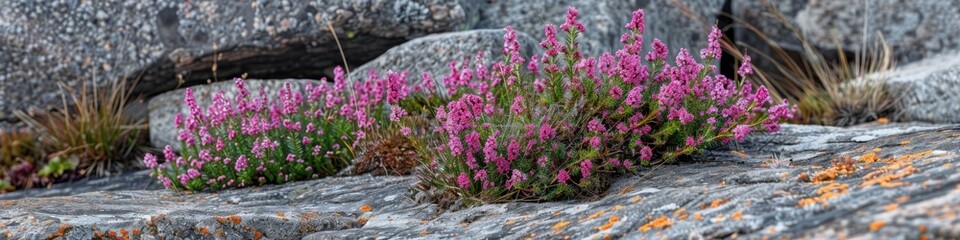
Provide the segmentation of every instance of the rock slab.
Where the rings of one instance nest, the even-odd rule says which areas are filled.
[[[960,123],[960,52],[953,52],[932,57],[913,63],[901,66],[891,72],[879,73],[887,78],[885,85],[889,91],[895,95],[899,110],[904,120],[946,123]]]
[[[463,22],[465,15],[458,1],[430,0],[380,0],[358,1],[348,0],[218,1],[123,1],[119,0],[85,1],[54,0],[50,1],[6,1],[0,9],[0,120],[11,120],[13,111],[33,107],[44,108],[60,106],[58,82],[75,87],[85,83],[104,87],[109,81],[138,80],[137,93],[152,95],[180,86],[227,79],[246,73],[253,78],[318,78],[323,75],[323,69],[343,63],[339,51],[341,46],[351,64],[358,64],[371,60],[391,47],[413,38],[428,34],[452,30]],[[329,31],[328,23],[333,26],[341,42],[339,47]]]
[[[64,197],[34,198],[0,201],[0,238],[27,239],[54,237],[85,239],[102,234],[137,233],[141,239],[170,238],[214,238],[225,239],[262,237],[266,239],[488,239],[557,238],[589,239],[605,237],[631,239],[667,237],[671,239],[744,237],[748,239],[811,238],[880,238],[885,239],[960,238],[960,151],[960,125],[892,124],[844,128],[786,125],[779,134],[751,136],[740,144],[709,151],[697,157],[697,162],[660,166],[620,178],[606,194],[593,199],[538,203],[491,204],[452,211],[438,210],[434,204],[413,202],[408,188],[415,184],[415,177],[368,176],[336,177],[278,185],[210,193],[181,194],[163,190],[94,192]],[[850,163],[835,175],[829,173],[845,162]]]

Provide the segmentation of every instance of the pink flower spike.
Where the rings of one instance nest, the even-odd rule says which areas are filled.
[[[749,55],[745,54],[744,53],[742,65],[740,67],[738,71],[738,73],[741,77],[745,77],[754,73],[751,64],[751,58]]]
[[[467,189],[470,185],[470,179],[466,172],[461,172],[456,181],[458,185],[461,189]]]
[[[556,177],[557,182],[561,184],[566,185],[567,181],[571,178],[570,177],[568,173],[565,169],[561,169],[563,170],[560,170]]]
[[[632,18],[631,20],[625,27],[630,30],[634,30],[641,34],[645,34],[644,9],[640,9],[635,11],[632,13]]]

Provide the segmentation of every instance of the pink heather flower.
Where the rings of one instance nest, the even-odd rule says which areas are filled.
[[[694,116],[687,111],[686,108],[682,107],[680,108],[674,108],[670,109],[670,111],[668,115],[668,119],[671,120],[675,120],[679,119],[682,125],[683,124],[687,124],[693,121]]]
[[[566,15],[566,19],[565,23],[560,26],[561,30],[566,31],[576,30],[578,32],[584,32],[585,28],[584,25],[577,21],[577,17],[579,16],[579,12],[575,7],[569,6]]]
[[[304,136],[303,138],[302,136],[301,143],[303,145],[308,145],[311,141],[312,140],[308,137]]]
[[[605,132],[606,130],[605,126],[601,123],[599,119],[595,118],[594,118],[589,121],[587,125],[588,129],[590,132],[601,133]]]
[[[221,151],[225,148],[225,144],[222,139],[223,138],[217,138],[215,147],[216,151]]]
[[[190,179],[188,175],[186,174],[182,174],[177,177],[182,185],[187,185],[187,184]]]
[[[184,126],[184,122],[182,113],[177,113],[174,119],[175,127],[179,128],[183,128]]]
[[[408,115],[407,111],[403,108],[398,106],[391,106],[391,112],[389,117],[390,121],[395,122],[397,122],[402,118]]]
[[[609,158],[608,161],[609,164],[615,167],[619,167],[621,164],[620,160],[619,160],[615,158]]]
[[[187,170],[187,174],[190,179],[194,179],[200,176],[201,175],[200,172],[195,169],[191,168]]]
[[[600,150],[599,149],[599,147],[601,143],[601,138],[598,136],[595,136],[588,138],[589,143],[592,148]]]
[[[143,159],[143,161],[148,168],[152,169],[158,167],[157,158],[155,155],[148,153],[146,153]]]
[[[644,90],[644,86],[638,85],[631,89],[626,98],[624,101],[624,103],[630,106],[635,108],[640,107],[641,103],[642,103],[643,97],[642,95]]]
[[[627,29],[636,31],[641,34],[645,33],[644,13],[643,9],[640,9],[633,12],[631,21],[625,26]]]
[[[486,171],[482,169],[481,169],[477,171],[476,172],[473,179],[478,182],[482,182],[482,189],[487,189],[490,185],[491,187],[492,183],[486,180],[488,176]]]
[[[170,145],[166,145],[163,151],[165,161],[170,162],[170,161],[174,161],[177,157],[173,149]]]
[[[480,151],[482,147],[481,138],[479,133],[475,131],[472,131],[465,136],[465,140],[469,149],[468,153],[472,153],[470,154]]]
[[[507,188],[508,189],[512,189],[517,184],[523,181],[527,180],[527,176],[523,173],[517,169],[513,169],[511,177],[507,180],[505,184]]]
[[[193,91],[191,88],[187,88],[186,90],[185,88],[185,96],[184,101],[185,103],[189,108],[191,115],[194,120],[202,120],[203,118],[203,113],[197,104],[196,100],[194,96]]]
[[[524,108],[524,99],[523,95],[517,95],[514,99],[514,101],[511,107],[511,111],[516,115],[519,115],[523,113],[525,109]]]
[[[449,139],[447,144],[448,144],[450,150],[450,154],[454,156],[459,156],[464,153],[464,151],[463,146],[459,137],[454,135],[451,135]]]
[[[485,143],[483,151],[485,156],[484,161],[486,163],[488,163],[496,159],[498,156],[497,152],[498,144],[496,137],[496,133],[489,135]]]
[[[641,154],[641,160],[648,161],[652,159],[653,154],[652,149],[648,146],[643,146],[640,152]]]
[[[583,182],[587,181],[590,175],[593,166],[592,162],[588,159],[583,161],[580,165],[581,169],[581,182]]]
[[[775,121],[769,119],[765,121],[761,124],[765,127],[767,133],[773,133],[778,132],[781,128],[779,124]]]
[[[503,37],[504,40],[503,51],[504,56],[508,56],[511,64],[515,65],[518,64],[522,64],[524,61],[519,52],[520,50],[520,45],[517,40],[517,36],[514,30],[511,26],[506,26],[505,29],[506,33]],[[511,68],[514,66],[510,66]]]
[[[507,159],[505,159],[509,162],[512,162],[520,156],[520,146],[516,139],[511,138],[508,144],[507,149]]]
[[[170,188],[172,185],[172,183],[170,179],[161,175],[159,175],[158,178],[162,178],[160,180],[165,188]]]
[[[566,185],[567,181],[571,178],[570,177],[568,173],[565,169],[561,169],[557,175],[556,178],[557,182],[561,184]]]
[[[538,56],[537,55],[533,55],[530,60],[527,66],[527,69],[534,75],[539,75],[540,73],[540,69],[538,64],[539,62]]]
[[[790,119],[794,118],[794,114],[797,110],[797,107],[790,108],[788,103],[785,99],[781,104],[773,106],[768,109],[769,120],[776,122],[782,119]]]
[[[467,173],[461,172],[456,181],[458,185],[461,189],[466,189],[469,187],[470,183],[470,179]]]
[[[540,43],[541,47],[545,49],[545,54],[548,56],[541,59],[545,64],[550,57],[554,57],[559,55],[559,51],[560,45],[556,37],[556,30],[555,26],[551,24],[547,24],[544,28],[545,35],[545,39]]]
[[[401,126],[400,131],[403,136],[409,137],[412,133],[412,131],[410,127],[402,127]]]
[[[749,125],[738,125],[732,131],[736,140],[739,141],[743,141],[745,137],[749,134],[750,130],[751,130]]]
[[[546,156],[542,156],[537,159],[537,165],[538,165],[542,168],[548,167],[547,166],[547,164],[549,160],[550,159]]]
[[[402,99],[406,98],[408,90],[407,87],[406,73],[400,73],[388,72],[387,79],[388,89],[387,93],[387,97],[388,103],[393,104],[398,104]]]
[[[240,172],[246,169],[248,165],[247,159],[246,159],[245,155],[242,155],[236,159],[234,169],[238,172]]]
[[[646,60],[651,62],[657,60],[665,60],[667,56],[669,51],[666,45],[662,43],[659,39],[654,39],[654,40],[651,44],[651,45],[653,49],[649,52],[648,52],[646,56]]]
[[[286,155],[286,160],[287,162],[291,162],[295,161],[296,158],[295,154],[292,153],[288,153],[287,157]]]
[[[692,136],[688,136],[685,140],[685,142],[686,146],[690,147],[694,147],[698,145],[699,144],[697,140],[693,137]]]
[[[539,137],[541,142],[545,142],[556,135],[556,133],[554,129],[548,124],[545,123],[541,125],[539,133]]]
[[[769,99],[769,94],[767,89],[765,86],[761,85],[762,86],[759,86],[754,95],[754,102],[755,102],[760,106],[767,103]]]
[[[621,88],[618,86],[612,86],[608,93],[611,97],[611,98],[619,100],[622,96],[623,92]]]
[[[193,146],[195,143],[194,135],[188,130],[186,129],[181,129],[178,134],[178,140],[182,142],[185,142],[187,146]]]
[[[742,65],[740,67],[738,71],[738,74],[742,77],[753,74],[753,70],[751,64],[751,58],[749,55],[745,54],[744,53]]]
[[[720,38],[722,38],[722,34],[717,26],[713,26],[711,32],[708,37],[708,46],[701,50],[700,57],[705,60],[708,59],[720,59],[722,52],[721,47],[719,41]]]

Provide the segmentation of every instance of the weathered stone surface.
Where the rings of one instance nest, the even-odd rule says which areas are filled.
[[[120,79],[141,79],[136,92],[151,95],[179,87],[178,75],[189,85],[212,79],[230,78],[247,72],[251,78],[319,78],[324,68],[342,63],[338,48],[327,27],[328,22],[336,29],[349,63],[358,64],[371,60],[392,46],[425,34],[448,31],[460,25],[465,15],[458,2],[439,0],[372,0],[366,1],[332,0],[238,1],[76,1],[57,0],[53,1],[6,1],[0,9],[0,120],[12,119],[11,111],[33,107],[59,106],[60,101],[57,83],[61,81],[72,87],[95,78],[98,85]]]
[[[558,27],[565,22],[565,16],[568,6],[576,7],[580,13],[579,21],[585,25],[587,31],[580,36],[581,50],[596,56],[605,51],[614,51],[622,46],[619,40],[621,35],[625,30],[624,26],[630,21],[632,12],[645,6],[647,1],[639,0],[613,0],[591,1],[555,0],[541,1],[504,0],[506,1],[477,1],[466,3],[464,7],[467,11],[467,21],[471,29],[501,29],[508,25],[533,37],[538,43],[545,38],[544,29],[545,24],[552,24]]]
[[[654,38],[658,38],[667,45],[670,51],[670,59],[674,58],[681,48],[687,49],[691,56],[699,57],[700,50],[706,47],[709,33],[721,12],[724,1],[699,0],[691,1],[659,0],[652,0],[645,9],[647,29],[648,33],[644,37],[648,47]]]
[[[712,150],[696,158],[697,162],[659,166],[639,171],[641,176],[625,176],[616,182],[607,194],[591,200],[574,200],[557,202],[492,204],[453,211],[439,211],[433,204],[418,204],[409,199],[408,187],[416,183],[413,177],[382,177],[360,176],[330,178],[271,186],[225,191],[218,193],[177,194],[166,191],[123,191],[87,193],[69,197],[37,198],[0,201],[0,236],[7,233],[10,238],[45,238],[63,227],[66,239],[89,238],[97,231],[135,230],[150,236],[201,238],[205,229],[212,234],[222,232],[225,238],[251,237],[258,231],[267,239],[305,238],[310,239],[489,239],[558,238],[589,239],[606,237],[630,239],[655,238],[685,239],[689,237],[722,238],[736,236],[750,239],[809,238],[817,239],[846,237],[908,239],[925,237],[950,239],[960,237],[960,158],[960,125],[907,124],[903,125],[879,125],[845,128],[787,125],[779,134],[750,136],[746,142],[726,148]],[[812,178],[845,156],[850,156],[854,172],[823,183],[809,183],[798,179],[804,173]],[[662,216],[670,221],[669,227],[644,229],[652,220]],[[864,155],[875,151],[881,161],[869,163]],[[361,211],[362,205],[369,205],[373,211],[366,213]],[[890,180],[882,183],[872,182],[878,179]],[[801,206],[806,200],[815,202]]]
[[[166,92],[151,98],[147,104],[149,115],[150,142],[155,147],[162,148],[169,145],[177,151],[182,150],[177,138],[178,130],[174,123],[175,116],[180,113],[187,117],[190,112],[184,101],[185,88]],[[292,89],[298,91],[308,84],[318,85],[327,83],[316,80],[294,79],[260,80],[247,79],[244,83],[254,97],[259,97],[259,90],[263,89],[270,102],[275,100],[279,90],[289,83]],[[221,81],[215,83],[191,86],[199,107],[206,112],[212,102],[213,96],[220,91],[224,91],[224,96],[229,100],[234,101],[237,92],[233,81]]]
[[[960,32],[960,14],[960,6],[948,1],[927,0],[917,1],[866,1],[845,0],[841,1],[772,1],[788,20],[796,24],[799,29],[811,43],[821,48],[836,49],[837,42],[846,50],[856,50],[862,46],[865,34],[869,44],[881,34],[888,43],[893,46],[896,59],[903,63],[915,61],[944,52],[960,49],[960,40],[955,38]],[[799,42],[793,37],[794,33],[768,14],[763,14],[767,9],[761,0],[733,0],[732,5],[732,12],[734,16],[742,18],[749,23],[756,26],[778,44],[790,50],[800,50]],[[746,29],[738,29],[737,40],[744,40],[750,47],[762,42],[755,39]]]
[[[388,71],[407,71],[411,83],[415,84],[421,82],[420,73],[427,72],[437,82],[436,86],[443,87],[441,80],[450,73],[449,66],[450,61],[456,61],[460,65],[466,60],[473,64],[477,63],[475,57],[480,52],[484,53],[483,61],[488,65],[502,60],[503,35],[507,32],[503,30],[483,29],[449,33],[435,34],[413,40],[392,48],[376,59],[352,71],[351,79],[363,79],[367,78],[369,71],[373,70],[382,76]],[[523,32],[517,32],[517,39],[525,56],[529,58],[539,47],[538,42]]]
[[[898,101],[899,109],[903,116],[904,120],[922,121],[948,123],[960,123],[960,51],[940,55],[902,66],[886,74],[888,78],[886,85],[888,90],[899,95]]]

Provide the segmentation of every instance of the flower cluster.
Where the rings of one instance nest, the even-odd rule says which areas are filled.
[[[452,73],[444,81],[453,100],[436,110],[436,140],[424,148],[432,169],[425,178],[468,199],[487,201],[510,199],[556,199],[601,189],[611,173],[633,169],[638,164],[644,165],[664,161],[673,161],[682,156],[694,154],[713,143],[743,140],[749,133],[757,131],[776,132],[780,121],[794,117],[795,108],[787,103],[773,103],[765,86],[755,87],[743,80],[752,73],[748,56],[739,70],[739,82],[722,75],[711,63],[722,55],[719,45],[720,31],[714,26],[707,48],[701,50],[699,63],[686,48],[676,53],[675,64],[668,62],[668,47],[655,38],[648,49],[644,49],[643,34],[645,30],[642,10],[635,11],[621,40],[625,47],[613,53],[605,53],[598,57],[586,56],[579,51],[577,36],[587,30],[577,19],[579,13],[572,6],[568,9],[566,21],[559,29],[552,25],[545,26],[546,39],[540,43],[545,53],[525,59],[520,54],[514,31],[508,26],[504,38],[504,60],[490,65],[461,66],[451,63]],[[465,78],[463,72],[477,72]]]
[[[155,175],[165,187],[177,190],[197,190],[230,188],[286,182],[332,175],[349,164],[354,155],[354,150],[365,137],[367,132],[388,124],[394,124],[408,112],[399,106],[414,92],[408,86],[406,73],[388,73],[384,79],[372,72],[366,81],[348,82],[342,69],[337,67],[332,86],[324,81],[317,84],[307,83],[302,90],[296,90],[288,83],[278,90],[276,100],[270,101],[262,88],[255,97],[242,79],[235,79],[236,97],[231,101],[222,90],[213,96],[211,105],[205,110],[198,105],[192,90],[187,88],[184,101],[189,109],[189,115],[176,115],[175,121],[183,151],[179,157],[169,145],[163,150],[163,164],[157,156],[146,154],[143,162],[155,171]]]

